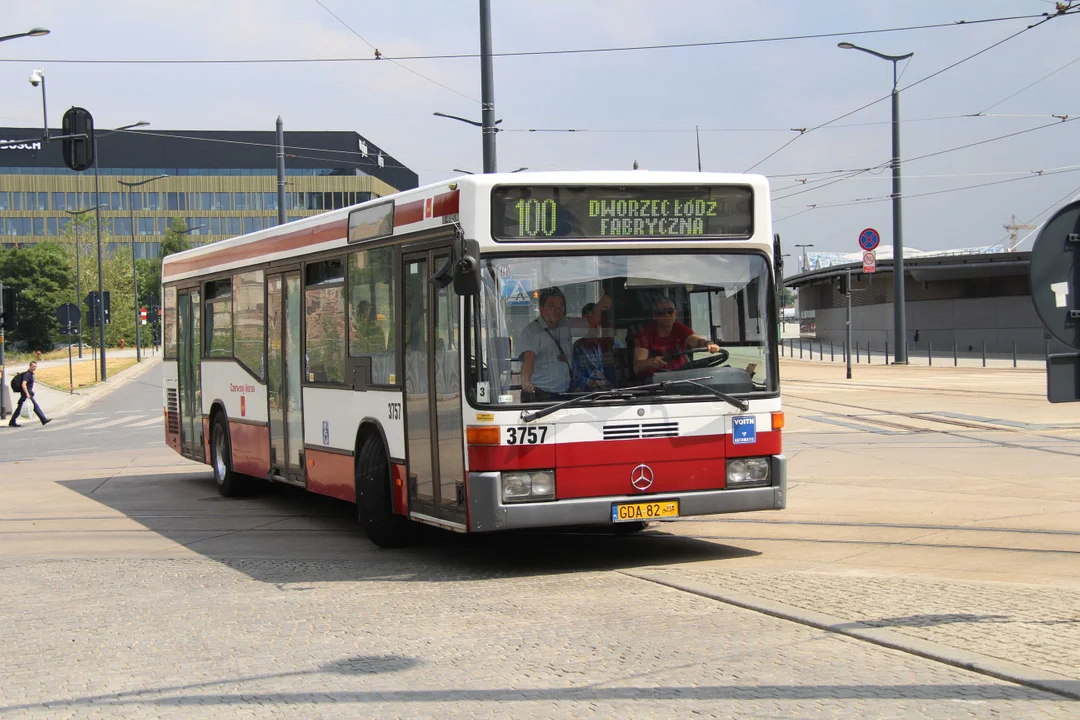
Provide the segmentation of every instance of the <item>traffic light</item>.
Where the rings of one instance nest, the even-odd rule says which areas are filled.
[[[62,122],[63,135],[83,135],[84,137],[67,137],[62,142],[62,152],[64,163],[71,169],[78,172],[84,171],[92,166],[94,162],[94,125],[92,116],[88,111],[80,107],[72,107],[64,114]]]
[[[141,324],[144,325],[147,323],[147,309],[144,305],[140,310],[139,315]]]
[[[14,288],[4,287],[2,293],[2,302],[3,306],[2,323],[2,329],[11,332],[17,330],[17,306],[16,302],[17,296],[17,292]]]
[[[104,304],[103,311],[99,310],[98,291],[91,291],[84,300],[87,307],[87,322],[84,324],[88,327],[97,327],[99,312],[103,312],[105,326],[110,324],[110,291],[104,291]]]
[[[838,281],[838,290],[841,295],[846,295],[849,293],[848,280],[848,276],[845,274],[839,276]]]

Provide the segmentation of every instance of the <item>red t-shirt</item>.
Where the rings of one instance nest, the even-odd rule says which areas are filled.
[[[638,333],[635,339],[635,347],[648,349],[650,357],[662,356],[665,360],[664,370],[676,370],[688,361],[686,356],[672,357],[678,353],[684,352],[688,349],[685,344],[686,339],[694,334],[692,329],[683,324],[675,322],[671,331],[665,338],[660,336],[656,325],[651,323]]]

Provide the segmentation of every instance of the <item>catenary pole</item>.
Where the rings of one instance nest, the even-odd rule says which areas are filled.
[[[490,5],[490,0],[479,0],[481,60],[481,81],[483,173],[497,173],[496,152],[496,134],[493,74]]]

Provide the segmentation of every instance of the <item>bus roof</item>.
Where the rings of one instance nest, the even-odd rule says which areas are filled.
[[[382,238],[432,230],[459,222],[467,236],[479,240],[483,249],[492,247],[490,202],[491,190],[497,186],[577,187],[582,186],[626,187],[633,186],[709,186],[738,185],[747,186],[753,191],[755,224],[753,239],[740,241],[737,245],[769,249],[772,243],[768,180],[764,176],[747,174],[652,171],[567,171],[468,175],[439,182],[252,233],[242,235],[167,256],[162,264],[162,282],[172,282],[310,254],[349,245],[349,214],[359,209],[394,208],[384,216],[392,225]],[[577,249],[633,245],[640,246],[641,240],[583,242],[579,240],[563,244]],[[687,238],[684,243],[664,239],[664,247],[699,246],[703,239]],[[512,250],[536,249],[537,243],[514,242]],[[545,242],[544,247],[557,248],[560,243]],[[731,245],[731,240],[718,241]]]

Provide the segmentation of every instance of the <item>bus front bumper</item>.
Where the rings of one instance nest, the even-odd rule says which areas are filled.
[[[784,509],[786,505],[786,458],[781,454],[772,457],[771,475],[772,485],[761,487],[675,493],[652,496],[635,495],[598,497],[524,503],[502,503],[501,480],[499,472],[470,472],[468,478],[469,532],[487,532],[513,529],[581,525],[611,525],[613,503],[640,502],[655,499],[678,500],[680,517],[764,510]]]

